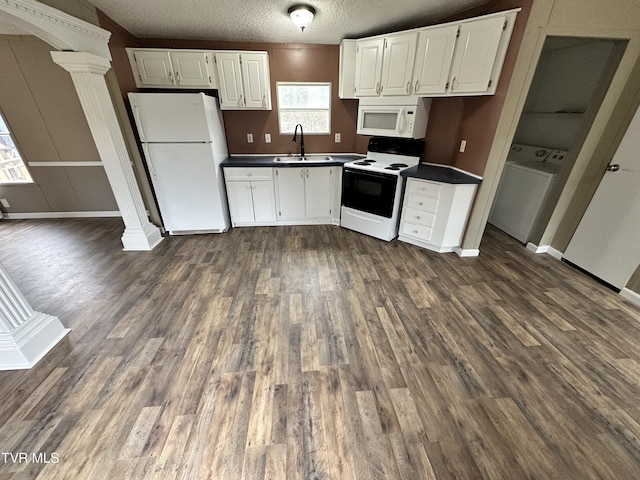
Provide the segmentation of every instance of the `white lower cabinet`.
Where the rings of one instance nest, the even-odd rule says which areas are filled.
[[[308,224],[339,224],[341,177],[341,167],[284,167],[280,168],[260,167],[224,167],[225,181],[232,226],[283,225]]]
[[[240,226],[274,224],[276,220],[275,199],[273,176],[273,168],[254,168],[228,167],[224,169],[227,194],[232,225],[235,227]]]
[[[336,205],[334,192],[337,187],[339,167],[291,167],[276,169],[277,204],[278,216],[278,221],[292,224],[297,223],[334,223],[334,212],[338,211],[339,203]]]
[[[439,252],[450,252],[460,245],[477,186],[473,184],[452,184],[409,178],[407,182],[399,231],[399,240]]]

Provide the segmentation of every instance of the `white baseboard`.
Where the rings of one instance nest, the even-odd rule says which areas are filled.
[[[480,250],[478,249],[463,249],[460,247],[455,247],[453,250],[458,256],[463,257],[474,257],[479,256]]]
[[[537,254],[545,253],[559,260],[561,260],[563,256],[563,252],[561,252],[548,245],[538,246],[530,242],[526,246],[527,249]]]
[[[640,294],[626,288],[622,288],[619,294],[628,300],[640,306]]]
[[[5,213],[5,219],[39,219],[62,218],[82,218],[111,217],[121,217],[121,213],[118,211],[83,211],[79,212],[41,212],[19,213]]]

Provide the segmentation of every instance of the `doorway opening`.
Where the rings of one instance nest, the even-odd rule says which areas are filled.
[[[513,140],[512,145],[494,201],[489,218],[489,222],[526,245],[530,243],[537,245],[542,237],[580,151],[616,71],[627,44],[626,40],[579,37],[548,36],[545,41]]]

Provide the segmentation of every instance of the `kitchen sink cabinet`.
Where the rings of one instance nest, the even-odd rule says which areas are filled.
[[[412,75],[418,35],[416,31],[411,31],[366,39],[358,41],[356,47],[355,86],[355,97],[397,96],[410,94]]]
[[[332,223],[332,214],[337,209],[334,192],[336,187],[336,178],[340,168],[332,167],[293,167],[289,168],[280,168],[276,169],[277,208],[279,222],[304,223]]]
[[[399,231],[399,240],[439,252],[450,252],[460,246],[464,230],[470,211],[476,188],[476,184],[453,184],[410,178],[407,180]]]
[[[271,110],[272,106],[271,99],[269,65],[267,52],[225,51],[216,51],[214,57],[217,73],[219,92],[219,97],[221,109],[234,110]]]
[[[148,87],[189,88],[217,88],[213,63],[212,51],[194,50],[133,49],[129,47],[127,50],[137,86],[141,88]]]
[[[228,203],[233,226],[266,225],[273,225],[276,220],[276,213],[275,194],[273,178],[273,168],[256,168],[226,167],[224,169]]]

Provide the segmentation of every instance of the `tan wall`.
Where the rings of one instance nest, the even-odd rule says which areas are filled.
[[[69,74],[53,62],[50,54],[52,47],[34,36],[0,36],[0,107],[9,126],[25,162],[66,162],[101,161],[98,154]],[[36,183],[27,185],[0,185],[0,198],[6,198],[12,207],[4,209],[7,213],[99,211],[114,211],[118,210],[102,166],[90,167],[31,166],[30,171]]]

